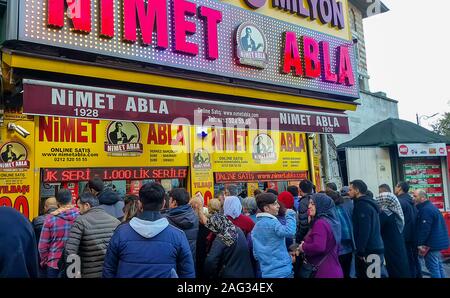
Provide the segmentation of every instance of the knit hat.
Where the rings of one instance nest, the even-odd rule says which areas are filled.
[[[288,209],[292,209],[294,206],[294,199],[293,195],[290,192],[286,191],[282,191],[278,196],[278,201],[282,202],[285,206]]]

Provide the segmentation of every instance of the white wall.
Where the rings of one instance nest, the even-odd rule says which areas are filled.
[[[347,167],[349,182],[358,179],[363,180],[367,185],[369,190],[373,192],[375,196],[378,195],[378,186],[382,184],[387,184],[392,188],[393,179],[392,178],[391,163],[389,149],[379,148],[347,148],[346,153]]]

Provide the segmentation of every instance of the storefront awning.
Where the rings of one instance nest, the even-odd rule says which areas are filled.
[[[93,119],[114,120],[151,123],[169,123],[183,125],[227,127],[233,127],[249,129],[264,129],[318,133],[326,133],[349,134],[349,127],[347,115],[339,111],[333,112],[321,109],[303,109],[287,108],[269,104],[259,105],[244,104],[237,102],[229,102],[137,92],[61,83],[24,79],[23,112],[30,115],[71,117]]]

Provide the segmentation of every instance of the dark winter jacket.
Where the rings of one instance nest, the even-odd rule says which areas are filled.
[[[161,216],[160,212],[145,211],[127,223],[118,226],[112,237],[106,253],[103,270],[103,278],[168,278],[172,277],[189,278],[195,278],[195,272],[194,263],[188,241],[184,232],[170,224],[167,219]]]
[[[199,228],[199,221],[198,217],[190,205],[186,204],[169,210],[165,215],[169,221],[169,223],[180,229],[184,231],[189,242],[189,244],[193,258],[196,259],[196,244]]]
[[[236,230],[238,234],[238,238],[236,242],[228,248],[219,237],[215,237],[210,251],[205,261],[205,275],[211,278],[255,278],[246,238],[241,229],[236,227]]]
[[[86,278],[100,278],[102,274],[104,257],[106,253],[107,247],[115,229],[120,223],[120,221],[106,213],[101,207],[94,207],[85,213],[79,216],[75,221],[70,231],[69,238],[66,243],[65,248],[66,257],[71,254],[77,254],[81,259],[81,277]]]
[[[9,207],[0,207],[0,278],[38,278],[38,253],[36,245],[35,235],[31,224],[27,218],[16,210]]]
[[[311,194],[307,194],[300,199],[298,214],[298,222],[296,236],[296,241],[297,243],[301,243],[308,232],[310,228],[310,224],[308,222],[308,208]]]
[[[417,205],[418,210],[418,214],[417,225],[416,225],[418,241],[418,246],[425,246],[430,247],[430,251],[438,251],[447,249],[449,246],[449,238],[447,229],[445,221],[443,216],[437,207],[434,206],[431,201],[428,200],[423,203]]]
[[[124,205],[124,201],[121,198],[118,193],[109,188],[107,188],[101,192],[97,195],[100,205],[107,213],[116,218],[120,219],[124,216],[123,209]]]
[[[38,244],[39,240],[43,225],[45,221],[46,216],[57,209],[58,208],[50,208],[46,213],[37,217],[33,219],[32,223],[35,234],[36,240]]]
[[[409,268],[408,258],[404,240],[403,239],[402,235],[397,227],[395,216],[397,216],[394,212],[389,216],[384,212],[380,212],[380,219],[381,233],[384,244],[384,255],[386,262],[387,271],[390,278],[411,278]]]
[[[405,223],[403,232],[403,236],[406,243],[416,246],[416,240],[417,242],[416,233],[416,227],[417,214],[418,212],[411,197],[408,193],[404,193],[398,196],[398,197],[404,216]]]
[[[380,210],[375,200],[367,196],[363,196],[358,199],[355,199],[353,214],[352,218],[353,220],[353,228],[356,247],[356,252],[358,256],[366,256],[370,254],[382,254],[384,249],[383,243],[380,230],[380,217],[379,219]]]

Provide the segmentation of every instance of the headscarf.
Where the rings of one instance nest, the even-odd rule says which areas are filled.
[[[235,196],[228,196],[225,198],[224,205],[224,214],[225,216],[229,216],[233,219],[237,218],[238,217],[242,214],[242,206],[241,202],[239,198]]]
[[[316,214],[313,220],[314,222],[321,218],[325,219],[330,225],[336,242],[339,246],[341,239],[341,225],[339,221],[336,213],[336,209],[335,205],[333,201],[330,197],[322,193],[312,194],[311,198],[315,205],[316,210]]]
[[[208,229],[217,234],[218,237],[223,241],[225,245],[229,247],[233,245],[237,240],[238,235],[235,227],[231,221],[223,215],[219,213],[214,213],[208,220],[205,225]]]
[[[282,191],[278,196],[278,201],[282,202],[287,209],[292,209],[294,205],[294,199],[293,195],[290,192],[286,191]]]
[[[395,217],[397,225],[398,228],[400,233],[402,233],[404,226],[405,222],[404,220],[404,216],[400,203],[398,199],[393,193],[387,192],[382,192],[376,199],[376,200],[382,211],[383,211],[389,216],[393,214],[393,212],[396,216]]]

